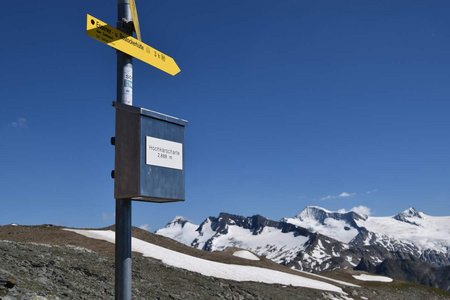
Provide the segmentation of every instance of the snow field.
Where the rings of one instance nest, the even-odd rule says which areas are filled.
[[[295,237],[293,233],[283,233],[280,229],[269,227],[265,227],[259,234],[255,235],[250,230],[231,224],[227,226],[228,231],[227,234],[217,234],[211,227],[211,220],[208,218],[203,224],[200,232],[197,231],[198,225],[187,222],[183,226],[175,221],[180,217],[176,217],[168,226],[157,231],[156,234],[168,237],[176,240],[186,245],[190,246],[193,241],[195,242],[194,248],[202,249],[207,241],[214,237],[211,246],[211,251],[222,251],[229,247],[233,247],[247,249],[255,253],[260,256],[264,256],[274,262],[289,261],[293,259],[297,256],[298,252],[304,249],[304,245],[309,238],[301,236]]]
[[[237,281],[246,281],[261,282],[271,284],[278,284],[317,289],[345,294],[341,288],[328,283],[295,275],[258,267],[237,265],[221,263],[198,258],[161,247],[135,238],[132,238],[132,250],[141,253],[145,256],[157,259],[168,265],[198,273],[203,275]],[[103,240],[113,243],[115,242],[115,234],[113,231],[93,230],[86,230],[64,229],[91,238]]]
[[[260,260],[257,256],[250,252],[246,250],[245,250],[234,251],[233,256],[234,256],[242,258],[249,260],[253,260],[258,261]]]
[[[196,228],[197,230],[198,226],[188,222],[185,223],[183,227],[180,223],[175,223],[171,222],[170,226],[157,230],[157,234],[168,237],[189,246],[192,242],[197,236]],[[174,220],[183,220],[182,217],[176,217]]]
[[[369,231],[394,238],[400,240],[410,242],[414,244],[423,250],[427,249],[431,249],[442,252],[447,252],[447,248],[450,247],[450,217],[435,217],[422,214],[422,218],[409,218],[410,221],[414,221],[417,225],[414,225],[399,221],[391,217],[370,217],[364,221],[359,220],[355,222],[360,226],[366,227]]]
[[[383,276],[371,275],[363,274],[359,274],[361,275],[352,275],[352,277],[358,280],[364,281],[368,281],[385,282],[391,282],[394,280],[391,278]]]
[[[308,275],[316,277],[330,281],[335,282],[339,284],[345,285],[348,286],[360,288],[360,286],[355,284],[349,283],[344,281],[338,280],[323,276],[314,273],[308,272],[307,272],[295,269],[296,268],[290,268],[297,271],[301,273],[308,274]]]
[[[301,220],[297,218],[285,218],[286,222],[294,225],[302,227],[308,229],[313,232],[317,232],[324,235],[344,243],[349,243],[353,238],[357,236],[358,231],[342,220],[337,220],[330,218],[326,218],[324,221],[324,225],[319,223],[316,219],[312,218]],[[344,226],[350,229],[348,230],[344,230]]]
[[[295,237],[293,233],[282,233],[280,229],[269,227],[263,228],[262,232],[255,236],[250,230],[234,225],[229,225],[227,234],[217,236],[213,241],[212,250],[222,250],[230,246],[230,241],[232,246],[248,249],[259,249],[264,248],[268,245],[272,245],[280,248],[284,246],[288,248],[299,247],[304,247],[304,243],[309,239],[301,236]],[[208,234],[211,229],[209,228],[203,228],[206,232],[208,239],[213,235]],[[231,235],[232,239],[229,239]]]

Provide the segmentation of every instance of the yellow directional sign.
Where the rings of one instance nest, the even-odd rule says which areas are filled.
[[[136,5],[134,0],[130,0],[130,2],[129,3],[132,16],[132,19],[136,34],[137,38],[138,39],[142,41],[140,30],[138,17]]]
[[[181,71],[173,58],[157,50],[133,37],[126,34],[119,30],[112,27],[100,20],[88,14],[87,15],[87,34],[91,37],[116,49],[136,58],[157,68],[171,75],[175,75]]]

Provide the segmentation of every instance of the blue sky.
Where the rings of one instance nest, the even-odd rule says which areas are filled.
[[[176,215],[182,215],[197,223],[222,211],[245,215],[261,214],[274,219],[293,215],[308,205],[318,205],[334,210],[362,205],[369,207],[374,215],[392,215],[411,206],[432,215],[449,215],[450,185],[450,72],[450,26],[448,1],[137,1],[143,41],[175,58],[182,71],[175,78],[139,61],[134,62],[134,104],[189,120],[185,148],[186,202],[173,204],[133,203],[133,225],[147,224],[151,230],[161,227]],[[1,55],[2,59],[0,126],[0,183],[1,195],[0,224],[14,223],[31,224],[51,223],[68,226],[95,227],[110,225],[114,222],[113,182],[109,175],[114,166],[114,151],[108,140],[114,133],[114,113],[111,103],[115,98],[115,50],[86,36],[84,15],[90,14],[112,25],[116,19],[116,1],[24,1],[4,2]]]

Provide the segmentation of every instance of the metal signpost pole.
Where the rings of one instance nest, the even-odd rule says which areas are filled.
[[[131,199],[115,199],[116,210],[115,247],[115,300],[131,300],[132,265],[131,250],[131,235],[132,203]],[[116,102],[132,106],[132,57],[120,51],[117,51],[117,93]],[[117,28],[131,36],[132,34],[132,26],[129,25],[132,19],[130,9],[129,0],[118,0],[118,15]]]
[[[111,144],[115,146],[115,171],[113,171],[116,212],[115,249],[115,300],[131,300],[132,266],[131,248],[132,234],[132,199],[151,202],[162,202],[184,201],[184,182],[183,153],[184,131],[187,121],[137,107],[132,106],[133,84],[133,77],[132,56],[173,76],[179,73],[180,69],[173,58],[146,44],[141,41],[136,5],[134,0],[118,0],[118,12],[117,29],[87,13],[86,17],[86,33],[91,37],[117,50],[117,73],[116,116],[115,137],[111,139]],[[141,151],[147,155],[143,158],[137,153]],[[136,31],[137,39],[133,37],[133,31]],[[163,149],[164,153],[156,153],[159,149]],[[155,126],[157,130],[149,130]],[[144,174],[142,179],[139,174]],[[152,147],[148,146],[150,142]]]

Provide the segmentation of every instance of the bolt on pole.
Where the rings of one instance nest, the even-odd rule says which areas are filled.
[[[115,300],[131,300],[132,266],[131,248],[132,210],[132,203],[131,199],[115,199],[116,211],[115,242]],[[132,106],[133,77],[132,57],[120,51],[117,51],[117,87],[116,102]],[[129,0],[118,0],[118,13],[117,28],[127,34],[132,35],[132,28],[129,23],[132,21]]]

